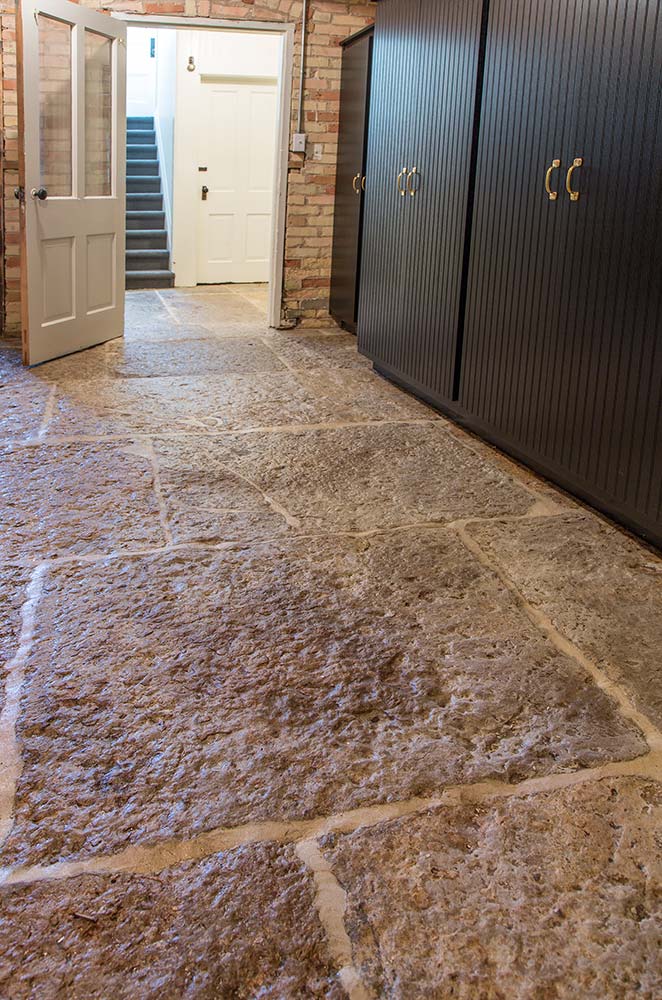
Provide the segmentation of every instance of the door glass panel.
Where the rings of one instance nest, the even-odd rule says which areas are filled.
[[[108,196],[112,194],[112,39],[88,30],[85,35],[85,196]]]
[[[38,19],[39,47],[40,156],[40,171],[41,185],[47,189],[49,197],[66,197],[72,195],[72,34],[70,25],[39,14]]]

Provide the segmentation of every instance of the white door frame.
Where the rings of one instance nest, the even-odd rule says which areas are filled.
[[[18,98],[22,133],[19,145],[19,182],[23,190],[21,202],[21,291],[23,360],[31,366],[123,336],[124,325],[125,127],[125,25],[113,25],[105,15],[66,0],[23,0],[18,7]],[[68,65],[71,91],[70,146],[67,157],[71,168],[69,193],[61,196],[42,187],[40,156],[41,121],[40,116],[39,14],[70,28]],[[86,193],[86,64],[85,41],[88,30],[110,42],[110,62],[112,78],[111,121],[110,193]],[[59,245],[52,263],[45,259],[46,244]],[[105,250],[91,254],[92,241],[104,240]],[[95,302],[89,295],[94,288],[104,296]],[[56,261],[63,265],[53,276]],[[57,300],[58,288],[65,297]]]
[[[127,23],[127,25],[163,28],[185,28],[191,30],[232,30],[242,32],[267,32],[284,36],[279,79],[279,105],[278,132],[279,154],[275,159],[275,174],[272,219],[271,256],[268,321],[269,326],[278,328],[281,324],[281,309],[282,305],[287,197],[294,41],[295,23],[248,21],[178,16],[143,15],[113,11],[111,16]]]

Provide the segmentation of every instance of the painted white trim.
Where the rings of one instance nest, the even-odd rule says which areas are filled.
[[[111,17],[137,25],[146,25],[166,27],[185,27],[199,29],[214,29],[221,28],[245,32],[258,31],[267,31],[275,34],[290,32],[294,34],[295,26],[294,22],[266,22],[238,19],[219,19],[200,17],[150,15],[146,15],[116,11],[111,11]]]
[[[284,290],[283,286],[287,205],[287,197],[291,119],[292,82],[294,51],[294,25],[289,25],[284,33],[281,56],[279,128],[279,153],[276,157],[276,173],[274,185],[274,198],[272,216],[272,243],[268,319],[269,326],[279,328],[282,323],[281,313]]]
[[[289,144],[291,125],[291,109],[295,24],[291,22],[282,23],[190,17],[131,14],[113,10],[110,16],[131,25],[211,30],[220,29],[248,32],[266,32],[283,35],[279,87],[279,115],[278,132],[279,154],[276,158],[276,168],[272,217],[271,264],[269,291],[268,326],[277,328],[281,326],[281,310],[284,290],[283,285],[289,156]]]
[[[171,202],[168,178],[163,168],[164,162],[164,152],[163,139],[161,133],[160,120],[157,106],[154,116],[157,151],[159,158],[159,167],[164,206],[167,235],[167,246],[169,253],[169,268],[172,262],[172,232],[173,234]]]

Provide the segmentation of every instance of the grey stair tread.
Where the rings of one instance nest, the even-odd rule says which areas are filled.
[[[157,202],[158,200],[162,200],[163,196],[161,192],[128,192],[126,196],[127,200],[132,199],[132,201],[141,200],[145,200],[149,202]]]
[[[157,229],[140,229],[130,230],[129,234],[135,238],[160,237],[167,235],[167,230],[162,228]]]
[[[126,253],[127,257],[132,256],[138,258],[143,258],[147,256],[154,256],[167,255],[168,251],[163,249],[138,249],[134,250],[128,250]]]
[[[167,230],[162,230],[148,231],[142,230],[127,230],[126,237],[126,250],[142,249],[155,251],[159,250],[167,250]]]
[[[133,176],[159,176],[159,159],[149,159],[145,160],[133,158],[126,161],[126,168],[131,170]]]
[[[141,147],[146,146],[156,145],[156,138],[154,132],[127,132],[127,147],[129,148],[137,146]]]
[[[128,290],[135,289],[157,287],[173,287],[175,278],[174,273],[170,271],[160,270],[152,271],[127,271],[125,284]]]
[[[134,179],[127,178],[127,194],[161,193],[161,187],[160,178],[156,176],[152,177],[148,176]]]
[[[130,276],[138,278],[153,277],[162,277],[169,276],[174,277],[174,272],[167,269],[137,270],[126,269],[126,273],[127,277]]]
[[[127,119],[126,186],[126,288],[131,289],[158,287],[172,287],[174,283],[174,273],[168,269],[169,257],[158,152],[153,118],[146,116],[132,116]]]
[[[169,265],[169,252],[166,247],[165,249],[126,250],[125,255],[125,261],[126,269],[133,272],[159,270],[157,269],[167,270]]]
[[[157,149],[156,145],[149,146],[137,145],[127,145],[127,162],[133,159],[146,159],[157,160]]]

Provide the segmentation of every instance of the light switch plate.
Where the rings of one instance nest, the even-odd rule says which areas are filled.
[[[294,152],[305,153],[306,149],[306,143],[307,137],[305,133],[294,133],[292,140],[292,151]]]

